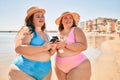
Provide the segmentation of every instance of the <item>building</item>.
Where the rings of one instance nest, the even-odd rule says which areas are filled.
[[[85,21],[83,27],[85,28],[82,28],[89,32],[93,32],[106,33],[112,33],[116,31],[116,25],[117,19],[108,18],[104,18],[100,17],[92,20]],[[119,23],[120,23],[120,22],[119,21]],[[82,24],[83,24],[83,23],[82,22]]]

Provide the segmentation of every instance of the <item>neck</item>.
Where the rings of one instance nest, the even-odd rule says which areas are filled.
[[[68,26],[64,26],[64,31],[69,32],[72,27]]]
[[[35,30],[37,32],[42,32],[41,27],[36,27]]]

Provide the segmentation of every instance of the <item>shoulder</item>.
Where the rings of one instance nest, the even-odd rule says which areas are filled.
[[[78,27],[75,27],[74,29],[74,33],[83,33],[82,29]]]

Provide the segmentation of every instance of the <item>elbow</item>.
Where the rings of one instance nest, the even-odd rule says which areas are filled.
[[[15,52],[19,54],[25,54],[26,53],[25,50],[25,48],[24,50],[22,46],[19,46],[15,48]]]
[[[15,48],[15,52],[19,54],[21,53],[20,46]]]
[[[86,44],[83,48],[83,50],[87,50],[88,46]]]
[[[31,51],[26,48],[24,47],[26,46],[19,46],[15,48],[15,52],[22,55],[32,55],[33,53],[33,51]]]
[[[88,47],[87,44],[83,44],[85,45],[81,46],[80,50],[81,49],[80,51],[84,51],[87,50]]]
[[[83,47],[83,51],[86,50],[87,50],[88,46],[86,43]]]

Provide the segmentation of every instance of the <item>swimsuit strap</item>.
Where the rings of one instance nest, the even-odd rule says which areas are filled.
[[[74,31],[75,27],[73,27],[69,33],[66,39],[66,42],[69,43],[75,43]]]
[[[32,38],[30,43],[31,45],[40,46],[44,44],[45,42],[45,40],[36,32],[33,33],[33,38]]]

